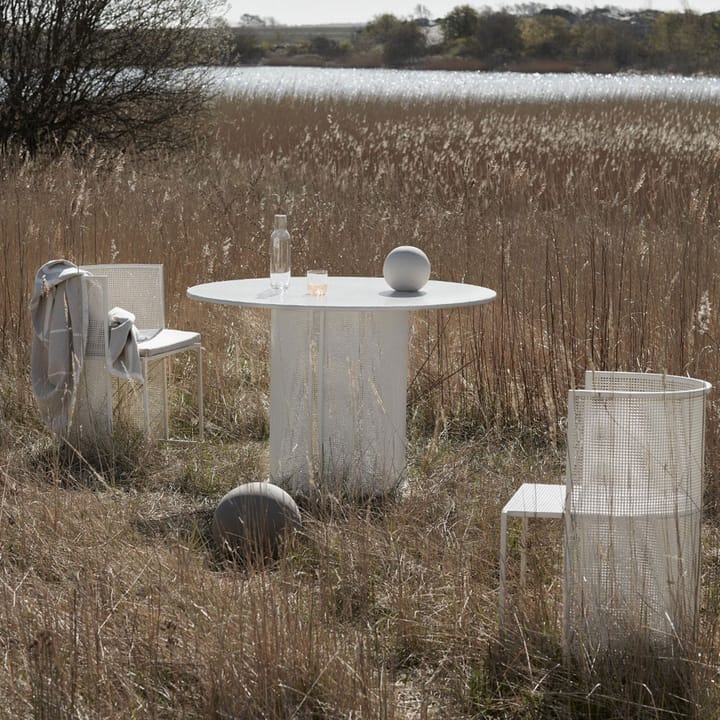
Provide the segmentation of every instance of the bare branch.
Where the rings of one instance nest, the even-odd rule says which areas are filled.
[[[32,155],[41,150],[61,151],[65,147],[89,142],[126,146],[180,145],[188,139],[189,120],[201,110],[211,91],[209,76],[201,67],[208,59],[219,36],[206,22],[218,3],[213,0],[0,0],[0,150],[20,146]]]

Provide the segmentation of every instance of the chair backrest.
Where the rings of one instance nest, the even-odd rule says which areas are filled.
[[[593,372],[586,376],[587,389],[570,391],[568,399],[568,434],[566,524],[566,633],[580,635],[593,646],[622,644],[638,636],[663,644],[691,631],[695,624],[699,583],[700,537],[704,444],[704,403],[710,384],[692,378],[644,373]]]
[[[568,398],[568,469],[566,477],[568,494],[575,512],[597,512],[599,507],[609,514],[644,514],[655,512],[693,511],[701,508],[704,442],[704,418],[705,396],[710,388],[709,383],[694,378],[647,373],[591,372],[586,374],[586,390],[570,390]]]
[[[142,330],[165,328],[163,266],[159,264],[99,264],[97,265],[83,265],[82,268],[93,274],[107,277],[108,299],[109,307],[121,307],[132,312],[136,316],[135,325]]]

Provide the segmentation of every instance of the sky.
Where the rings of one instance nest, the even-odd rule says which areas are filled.
[[[420,3],[428,9],[432,18],[446,16],[457,5],[468,4],[480,10],[489,7],[495,9],[521,4],[515,0],[491,0],[476,2],[469,0],[353,0],[242,0],[229,0],[228,11],[225,16],[231,25],[237,24],[243,14],[257,15],[262,18],[273,18],[277,23],[290,25],[344,23],[364,23],[383,13],[391,13],[400,18],[415,16],[414,10]],[[570,7],[585,10],[609,4],[631,10],[648,9],[679,12],[687,9],[699,13],[720,9],[720,0],[617,0],[595,1],[581,0],[569,1],[557,0],[559,2],[541,3],[550,7]]]

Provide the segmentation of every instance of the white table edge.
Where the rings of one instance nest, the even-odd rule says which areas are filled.
[[[496,292],[488,288],[466,283],[432,280],[418,293],[396,293],[385,283],[383,278],[371,278],[356,276],[331,277],[327,296],[316,297],[304,292],[305,278],[301,276],[291,278],[291,285],[286,294],[271,290],[268,279],[262,278],[231,279],[200,284],[187,288],[187,295],[190,299],[217,304],[264,309],[293,310],[373,311],[396,310],[404,311],[461,307],[485,304],[496,300]],[[333,283],[344,283],[348,285],[362,286],[357,299],[333,295]],[[232,289],[243,289],[247,294],[243,296],[233,296]],[[443,296],[435,298],[431,296],[433,290],[440,292]]]

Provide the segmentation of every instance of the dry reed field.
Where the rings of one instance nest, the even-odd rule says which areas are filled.
[[[589,368],[670,372],[720,382],[718,303],[720,295],[720,107],[671,103],[428,105],[286,99],[219,101],[187,154],[153,159],[92,153],[78,159],[6,161],[0,176],[0,250],[5,271],[0,304],[0,716],[10,718],[459,718],[711,718],[720,716],[718,641],[719,406],[714,391],[708,403],[701,627],[698,644],[670,664],[653,657],[596,668],[563,663],[561,653],[561,529],[549,523],[532,536],[528,585],[519,598],[513,574],[511,633],[499,643],[497,622],[499,511],[521,481],[561,481],[567,392]],[[241,482],[267,478],[268,315],[194,303],[184,289],[200,282],[266,274],[272,215],[288,213],[295,272],[323,264],[334,274],[381,275],[384,255],[398,244],[417,244],[430,256],[434,278],[482,284],[499,292],[491,306],[413,315],[408,401],[409,487],[404,495],[373,506],[328,500],[304,511],[304,524],[278,563],[268,568],[233,568],[218,558],[207,531],[214,506],[225,492]],[[29,298],[36,268],[55,256],[78,262],[164,262],[169,325],[202,330],[205,348],[207,441],[201,446],[155,446],[121,434],[109,456],[82,458],[60,449],[38,419],[29,383]],[[193,422],[192,375],[182,362],[175,364],[177,424]]]

